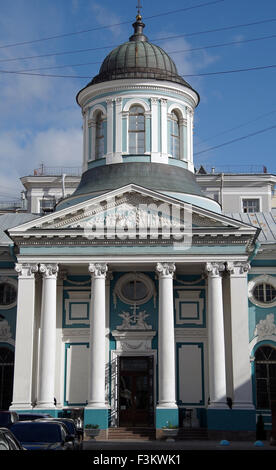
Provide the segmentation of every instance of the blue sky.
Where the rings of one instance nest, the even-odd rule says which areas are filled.
[[[132,26],[136,13],[137,0],[121,0],[116,2],[108,0],[15,0],[11,2],[0,0],[0,198],[11,199],[17,196],[22,188],[19,178],[32,173],[42,162],[47,166],[80,166],[82,159],[82,121],[81,112],[75,100],[76,93],[89,82],[88,78],[96,75],[103,59],[112,48],[128,39],[132,32]],[[236,168],[265,165],[269,171],[276,172],[275,155],[276,127],[276,96],[275,91],[276,67],[250,71],[209,75],[201,74],[276,65],[276,2],[272,0],[216,0],[174,0],[170,2],[151,0],[142,0],[142,13],[146,26],[145,33],[151,41],[164,48],[171,56],[177,65],[178,71],[200,94],[201,100],[195,114],[194,147],[196,165]],[[3,72],[23,71],[37,75],[12,74]],[[66,75],[68,77],[46,77],[38,74]],[[31,56],[43,56],[36,58],[25,58]]]

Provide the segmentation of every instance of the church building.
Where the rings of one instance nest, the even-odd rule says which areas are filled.
[[[82,410],[85,425],[99,425],[101,438],[107,438],[113,428],[140,427],[153,429],[157,438],[161,438],[166,426],[182,426],[190,416],[192,426],[209,431],[207,435],[252,436],[256,431],[257,405],[269,411],[270,401],[276,393],[275,378],[264,376],[262,365],[272,364],[275,372],[276,346],[275,307],[276,303],[276,262],[273,242],[260,248],[260,226],[245,218],[222,212],[221,204],[204,193],[195,178],[193,158],[193,117],[200,100],[198,93],[180,76],[173,61],[164,50],[147,40],[142,17],[138,14],[129,40],[111,51],[104,60],[97,75],[76,96],[83,116],[83,146],[82,175],[77,189],[69,196],[59,201],[54,211],[45,215],[19,219],[6,229],[5,236],[12,240],[15,271],[10,276],[10,283],[17,292],[17,313],[13,320],[14,330],[7,340],[9,330],[8,315],[1,316],[0,346],[7,345],[14,351],[13,393],[10,409],[19,412],[43,411],[57,416],[69,409]],[[4,281],[2,264],[0,288]],[[11,296],[12,287],[5,294]]]

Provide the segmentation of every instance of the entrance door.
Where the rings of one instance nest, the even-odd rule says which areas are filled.
[[[4,410],[8,410],[12,400],[13,382],[14,360],[14,353],[10,349],[2,347],[0,350],[0,409]]]
[[[119,375],[120,379],[119,384],[119,426],[153,426],[153,357],[121,357],[120,362]]]

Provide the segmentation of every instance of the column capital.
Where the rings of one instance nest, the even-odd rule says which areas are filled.
[[[228,271],[230,275],[231,276],[235,276],[239,277],[242,276],[246,276],[248,271],[250,270],[250,263],[248,262],[238,261],[240,262],[227,262],[226,265],[226,271]]]
[[[91,274],[94,278],[105,278],[108,270],[108,265],[105,263],[90,263],[88,269]]]
[[[210,277],[216,277],[221,276],[221,274],[224,270],[225,272],[225,267],[224,263],[211,262],[207,262],[209,263],[206,263],[205,270]]]
[[[167,263],[157,263],[156,268],[156,273],[158,274],[159,278],[163,278],[168,277],[172,278],[176,269],[175,263],[171,262]]]
[[[58,273],[58,264],[54,263],[55,264],[40,264],[39,270],[42,274],[44,278],[56,278]]]
[[[32,263],[16,263],[15,266],[15,270],[18,274],[18,277],[27,279],[28,278],[34,278],[34,275],[37,271],[38,273],[38,264]]]

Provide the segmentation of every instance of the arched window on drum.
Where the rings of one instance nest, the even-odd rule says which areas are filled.
[[[141,154],[145,154],[145,119],[144,108],[140,105],[134,105],[130,107],[129,114],[128,138],[129,154],[135,154],[133,155]]]
[[[96,115],[95,123],[96,127],[95,138],[95,159],[98,159],[104,156],[104,135],[105,131],[104,128],[104,122],[103,113],[99,110]]]
[[[180,159],[180,143],[181,139],[180,132],[180,121],[178,112],[174,109],[171,113],[170,134],[170,153],[172,157],[176,159]]]

